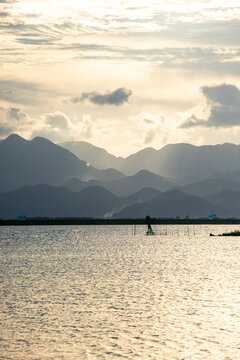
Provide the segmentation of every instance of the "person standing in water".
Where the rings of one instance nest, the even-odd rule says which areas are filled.
[[[151,220],[150,216],[146,216],[145,221],[146,219],[147,227],[148,225],[147,235],[154,235],[154,233],[151,226]]]

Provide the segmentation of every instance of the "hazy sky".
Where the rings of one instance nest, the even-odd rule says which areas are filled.
[[[0,1],[0,138],[4,138],[13,132],[30,139],[36,136],[44,136],[55,142],[74,140],[85,140],[118,155],[127,155],[148,146],[159,148],[168,143],[187,142],[198,145],[228,142],[240,144],[240,0],[204,0],[200,1],[180,0],[129,0],[125,1],[101,0],[34,0]]]

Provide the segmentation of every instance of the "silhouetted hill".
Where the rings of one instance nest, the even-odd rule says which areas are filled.
[[[120,198],[100,186],[94,186],[86,188],[79,192],[75,192],[63,187],[54,187],[47,185],[36,185],[34,186],[27,186],[12,192],[4,193],[0,194],[0,218],[16,218],[21,215],[25,215],[29,217],[90,217],[101,218],[114,216],[116,218],[136,218],[140,217],[144,218],[147,214],[153,217],[184,217],[188,215],[190,218],[207,217],[211,211],[215,212],[218,217],[240,216],[240,192],[223,192],[216,195],[207,200],[175,190],[162,193],[150,188],[146,188],[127,197]]]
[[[176,185],[159,175],[154,174],[146,170],[141,170],[136,174],[132,176],[128,176],[121,179],[107,182],[100,182],[95,180],[91,180],[87,182],[78,181],[77,179],[72,179],[63,185],[66,186],[72,190],[78,191],[84,188],[95,185],[99,185],[110,191],[116,195],[121,197],[130,195],[142,189],[147,187],[151,187],[154,189],[161,191],[165,191]]]
[[[87,182],[81,181],[81,180],[75,177],[74,177],[70,179],[65,183],[61,185],[65,187],[72,191],[78,192],[86,188],[92,186]]]
[[[96,180],[102,181],[104,182],[109,181],[113,181],[121,179],[125,177],[125,175],[119,171],[113,168],[107,168],[109,169],[104,169],[100,171],[97,172],[95,176]]]
[[[213,175],[212,178],[217,179],[224,179],[229,181],[238,182],[240,183],[240,169],[239,171],[229,172],[227,172],[216,174]]]
[[[239,190],[240,192],[240,183],[224,179],[209,179],[198,182],[188,185],[176,188],[188,194],[203,197],[215,194],[226,189],[237,191]]]
[[[112,167],[128,175],[132,175],[143,169],[169,178],[177,179],[179,184],[190,184],[194,179],[197,181],[211,177],[211,176],[218,177],[240,182],[240,146],[227,143],[219,145],[197,146],[185,143],[171,144],[165,146],[159,150],[154,149],[149,147],[142,150],[125,158],[116,157],[99,148],[85,142],[78,142],[74,143],[62,144],[68,147],[81,158],[87,161],[91,164],[97,167],[102,168]],[[227,173],[239,172],[234,175],[227,174]]]
[[[119,196],[127,196],[133,193],[146,187],[151,187],[157,190],[161,191],[165,191],[172,187],[174,184],[167,180],[163,177],[159,175],[150,172],[146,170],[142,170],[134,175],[123,178],[115,181],[107,182],[105,188]]]
[[[140,203],[144,202],[151,199],[155,198],[160,195],[160,191],[157,190],[150,187],[146,187],[128,196],[120,198],[120,203],[124,206],[128,206],[129,204]]]
[[[144,218],[146,214],[152,217],[174,218],[178,216],[181,217],[189,216],[191,218],[207,217],[211,212],[212,210],[220,217],[227,217],[229,214],[228,210],[223,207],[214,204],[210,202],[199,197],[194,196],[186,194],[180,191],[175,190],[173,191],[168,191],[159,195],[158,197],[140,204],[135,204],[127,207],[122,210],[113,216],[119,218]]]
[[[21,215],[29,217],[98,217],[100,218],[109,217],[113,214],[129,204],[138,203],[154,197],[160,193],[154,189],[148,188],[144,189],[126,198],[119,198],[107,190],[99,186],[94,186],[86,188],[79,192],[75,192],[63,187],[54,187],[47,185],[36,185],[34,186],[26,186],[12,192],[4,193],[0,194],[0,218],[16,218]]]
[[[240,216],[240,190],[238,191],[236,191],[225,189],[224,190],[212,195],[208,197],[209,201],[211,201],[221,206],[223,206],[229,208],[234,214],[232,215],[239,216]]]
[[[81,159],[89,163],[93,166],[99,169],[103,169],[112,168],[120,169],[122,167],[122,163],[124,159],[121,157],[116,157],[105,150],[101,148],[95,146],[87,142],[83,141],[68,141],[70,142],[65,142],[58,144],[70,151]]]
[[[78,193],[72,191],[63,187],[54,187],[46,185],[37,185],[35,186],[27,186],[12,192],[0,194],[0,218],[16,218],[20,215],[25,215],[29,217],[104,217],[104,214],[118,205],[118,198],[114,195],[106,190],[98,186],[85,189]]]
[[[13,190],[25,185],[32,185],[44,183],[52,185],[60,185],[74,176],[83,180],[88,180],[93,178],[106,179],[106,176],[110,177],[112,172],[114,179],[117,175],[117,170],[109,170],[105,173],[88,165],[73,154],[67,150],[59,146],[44,138],[38,137],[30,141],[28,141],[17,135],[13,134],[0,143],[0,187],[1,191],[6,191]]]

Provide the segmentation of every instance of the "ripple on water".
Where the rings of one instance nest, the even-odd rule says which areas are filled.
[[[188,236],[183,227],[169,226],[167,235],[158,227],[158,235],[146,238],[144,227],[138,227],[136,236],[132,236],[132,228],[128,226],[53,226],[49,227],[7,227],[1,229],[0,244],[1,291],[0,296],[0,359],[42,359],[112,359],[116,358],[131,359],[217,359],[240,359],[239,325],[240,315],[239,291],[240,279],[239,273],[240,243],[239,238],[209,237],[210,232],[217,233],[233,229],[230,225],[217,227],[199,226]]]

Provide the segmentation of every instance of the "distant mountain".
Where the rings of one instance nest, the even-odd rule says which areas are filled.
[[[89,181],[85,182],[75,177],[73,177],[66,182],[60,185],[64,186],[62,187],[66,187],[70,190],[73,191],[78,192],[88,187],[93,186],[89,184]],[[97,181],[97,184],[101,183]]]
[[[96,167],[103,169],[109,167],[114,168],[128,175],[132,175],[143,169],[172,179],[173,182],[178,182],[179,185],[185,185],[195,181],[199,181],[213,176],[228,179],[234,181],[240,181],[240,146],[227,143],[220,145],[196,146],[185,143],[171,144],[165,146],[159,150],[154,149],[149,147],[142,150],[125,158],[115,157],[104,150],[96,147],[88,143],[79,141],[79,142],[62,143],[62,145],[74,152],[79,158],[84,160]],[[234,175],[227,177],[227,173],[232,173],[239,172]]]
[[[93,166],[99,169],[115,168],[120,170],[122,168],[122,164],[124,160],[122,157],[116,157],[105,150],[101,148],[95,146],[87,142],[83,141],[71,141],[67,142],[63,142],[59,144],[61,146],[67,149],[80,158]]]
[[[155,150],[151,148],[147,148],[126,158],[124,162],[124,165],[120,170],[127,174],[131,174],[136,172],[143,168],[166,177],[179,178],[193,177],[200,179],[204,179],[218,173],[240,171],[240,146],[232,144],[227,144],[208,146],[199,146],[199,147],[184,143],[182,144],[171,144],[166,146],[159,150]]]
[[[240,182],[236,182],[224,179],[209,179],[199,182],[176,188],[188,194],[203,197],[218,193],[226,189],[236,191],[240,191]]]
[[[128,196],[120,198],[120,199],[119,203],[123,206],[125,207],[131,204],[140,203],[144,202],[151,199],[155,198],[160,195],[160,191],[157,190],[150,187],[146,187]]]
[[[168,191],[161,194],[157,197],[148,201],[139,204],[135,204],[127,207],[122,210],[114,215],[114,217],[119,218],[143,218],[147,215],[154,217],[173,218],[178,216],[183,217],[189,216],[191,218],[208,217],[212,210],[220,217],[226,217],[230,215],[228,210],[221,206],[212,203],[199,197],[189,195],[177,190],[172,191]]]
[[[240,183],[240,169],[239,171],[229,172],[220,173],[212,175],[211,178],[216,179],[224,179],[229,181],[238,182]]]
[[[189,195],[177,190],[162,192],[149,188],[145,188],[127,197],[120,198],[109,191],[99,186],[94,186],[86,188],[79,192],[75,192],[63,187],[54,187],[47,185],[37,185],[33,186],[26,186],[13,192],[3,193],[0,194],[0,218],[16,218],[21,215],[25,215],[28,217],[85,217],[102,218],[106,217],[123,218],[144,218],[147,214],[152,217],[173,218],[178,216],[182,218],[188,216],[191,218],[206,217],[213,211],[219,217],[240,216],[240,192],[235,192],[225,191],[210,197],[206,200],[196,196]]]
[[[105,189],[98,186],[93,186],[85,189],[79,192],[75,192],[63,187],[54,187],[47,185],[37,185],[33,186],[26,186],[12,192],[4,193],[0,194],[0,218],[16,218],[22,215],[29,217],[93,217],[98,218],[111,217],[115,212],[119,211],[128,205],[148,200],[159,194],[157,190],[149,188],[144,189],[128,197],[123,198],[119,198]]]
[[[121,179],[125,177],[125,175],[119,171],[113,168],[107,168],[109,169],[104,169],[100,171],[97,171],[95,175],[96,180],[102,181],[105,182],[109,181],[113,181]]]
[[[176,185],[161,176],[150,172],[146,170],[140,170],[137,174],[130,176],[125,177],[121,179],[107,182],[100,182],[95,180],[91,180],[87,182],[80,181],[76,179],[71,179],[63,185],[66,186],[72,190],[79,191],[84,188],[95,185],[99,185],[110,191],[116,195],[121,197],[130,195],[144,188],[149,187],[161,191],[166,191]]]
[[[213,202],[221,206],[227,207],[227,208],[231,209],[231,211],[235,213],[235,217],[237,214],[239,217],[240,213],[240,190],[238,191],[236,191],[225,189],[224,190],[212,195],[208,197],[208,200]]]
[[[118,199],[115,195],[100,187],[93,187],[85,189],[78,193],[69,190],[69,189],[61,187],[53,187],[46,185],[38,185],[34,186],[27,186],[12,192],[0,194],[0,218],[16,218],[20,215],[25,215],[29,217],[104,217],[105,213],[114,208],[118,205]]]
[[[26,185],[32,185],[45,183],[52,185],[60,185],[73,177],[76,177],[83,180],[87,180],[96,178],[101,179],[111,178],[111,172],[114,178],[119,178],[117,170],[106,170],[104,173],[100,170],[88,165],[73,154],[67,150],[59,146],[44,138],[38,137],[30,141],[28,141],[17,135],[13,134],[0,143],[0,187],[1,191],[11,191]]]

